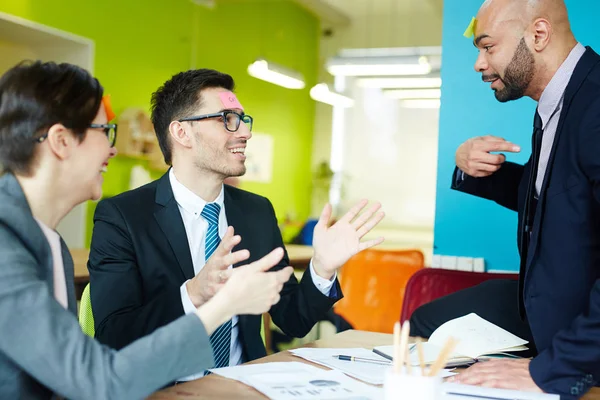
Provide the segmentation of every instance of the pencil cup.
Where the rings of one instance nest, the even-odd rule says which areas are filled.
[[[442,381],[439,376],[433,377],[419,375],[397,374],[391,369],[386,372],[384,386],[385,400],[396,400],[400,399],[421,400],[437,400],[441,399],[441,385]]]

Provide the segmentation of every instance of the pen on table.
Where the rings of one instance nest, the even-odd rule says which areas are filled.
[[[345,361],[364,362],[371,363],[387,365],[391,365],[391,362],[387,360],[370,359],[368,358],[357,357],[345,355],[335,355],[332,357]]]

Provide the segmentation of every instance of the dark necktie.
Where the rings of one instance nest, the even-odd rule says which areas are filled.
[[[530,160],[530,171],[520,231],[520,265],[519,288],[519,302],[521,314],[525,314],[523,299],[523,288],[529,248],[535,213],[537,205],[536,190],[536,184],[539,160],[540,156],[543,132],[543,124],[540,116],[536,108],[533,125],[534,127],[532,138],[532,154]]]
[[[540,157],[543,131],[541,118],[537,110],[534,117],[534,129],[532,137],[532,153],[529,179],[523,216],[523,235],[526,239],[526,246],[521,249],[522,253],[527,253],[530,238],[534,219],[537,202],[536,191],[536,184],[539,160]]]

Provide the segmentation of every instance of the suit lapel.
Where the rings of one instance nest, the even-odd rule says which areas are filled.
[[[63,265],[66,282],[67,296],[68,303],[68,308],[72,313],[77,314],[77,306],[74,287],[74,264],[71,255],[65,242],[61,236],[61,252],[63,261]]]
[[[538,243],[541,220],[546,198],[546,193],[552,171],[559,138],[563,131],[564,125],[571,105],[575,96],[592,69],[600,62],[600,58],[589,46],[586,51],[578,63],[569,82],[565,91],[561,112],[548,161],[534,218],[534,224],[532,232],[532,240],[530,252],[528,252],[526,273],[532,262],[536,252]]]
[[[226,216],[228,225],[233,227],[235,231],[234,234],[242,236],[239,244],[233,248],[232,252],[244,249],[251,251],[251,259],[252,259],[252,250],[247,246],[249,239],[248,239],[252,233],[249,230],[241,209],[239,204],[233,199],[231,186],[225,185],[224,188],[224,203]],[[251,260],[246,260],[241,263],[235,264],[234,267],[235,267],[249,263]]]
[[[162,176],[157,185],[155,200],[157,207],[154,216],[159,226],[166,237],[172,249],[186,280],[194,277],[194,270],[189,245],[182,218],[172,191],[169,178],[169,171]]]

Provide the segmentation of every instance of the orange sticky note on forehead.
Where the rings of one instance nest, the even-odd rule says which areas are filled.
[[[106,115],[107,113],[107,120],[110,121],[115,118],[115,114],[113,111],[110,101],[110,95],[104,95],[102,98],[102,103],[105,109]]]
[[[219,95],[222,103],[225,109],[239,109],[243,110],[243,107],[239,101],[234,93],[227,91],[229,92],[220,92]]]

